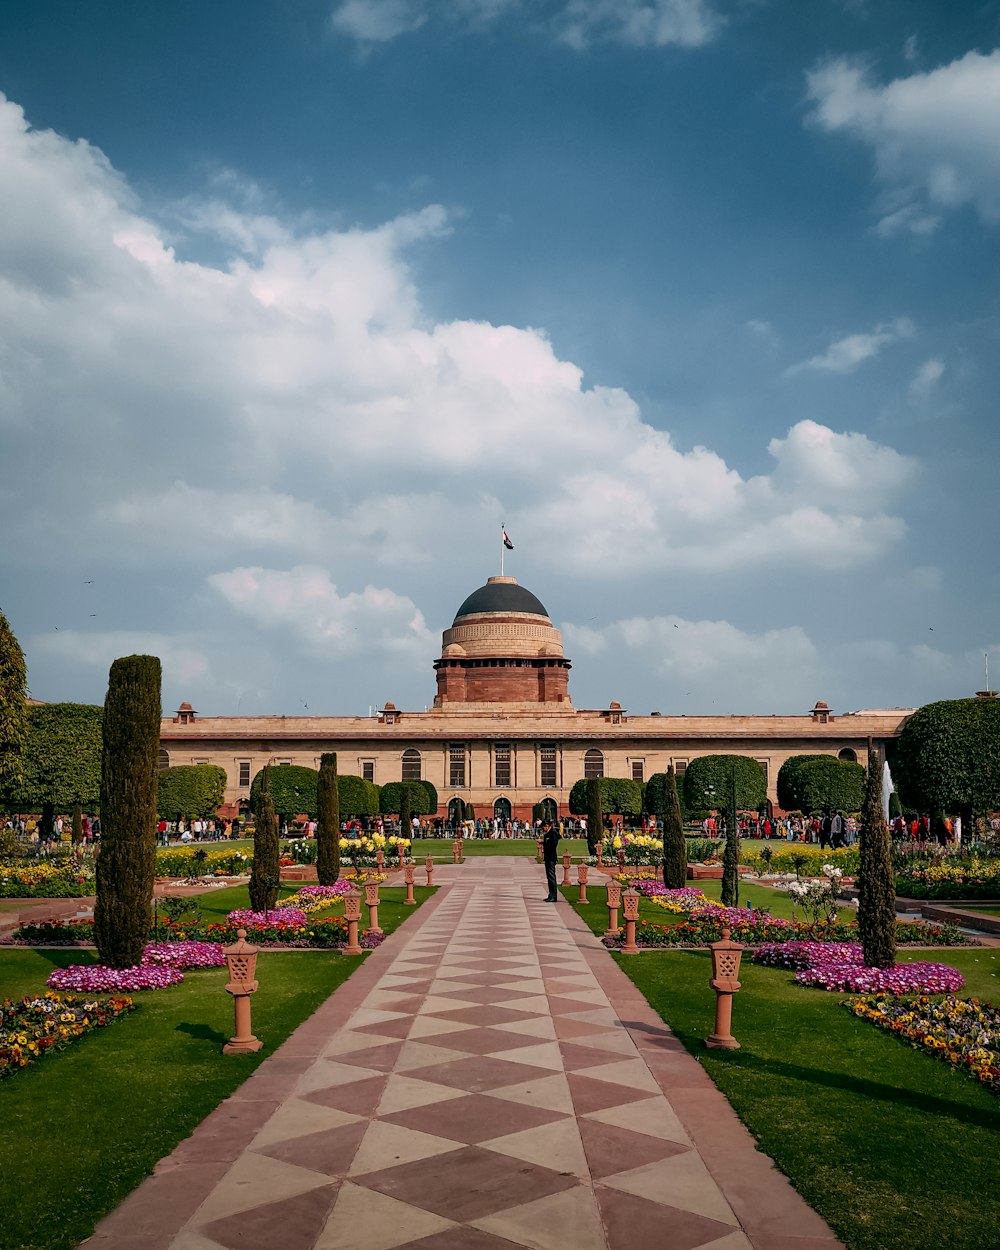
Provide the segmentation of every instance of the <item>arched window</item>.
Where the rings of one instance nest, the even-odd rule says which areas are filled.
[[[838,759],[843,762],[857,763],[857,754],[855,750],[850,748],[844,748],[838,752]]]
[[[602,752],[596,749],[591,749],[586,752],[584,762],[584,776],[586,779],[595,778],[600,778],[604,776],[604,758]]]
[[[422,779],[421,772],[422,767],[421,754],[417,749],[406,749],[402,755],[402,781],[418,781]]]
[[[170,766],[170,760],[168,752],[164,749],[160,749],[158,755],[158,771],[166,771]]]

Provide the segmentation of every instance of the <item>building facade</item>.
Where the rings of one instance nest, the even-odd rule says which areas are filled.
[[[235,815],[248,800],[252,778],[264,765],[289,763],[318,768],[323,752],[337,751],[339,772],[356,774],[378,784],[403,780],[432,781],[439,795],[438,817],[454,816],[460,804],[472,804],[477,817],[530,819],[535,805],[542,803],[553,816],[567,816],[570,789],[579,778],[605,776],[643,781],[673,765],[681,775],[694,757],[715,753],[738,753],[757,759],[767,772],[769,800],[776,805],[776,779],[782,763],[792,754],[823,753],[863,762],[869,736],[878,746],[897,736],[913,709],[869,710],[837,715],[821,700],[801,716],[709,716],[631,715],[615,701],[603,709],[574,709],[569,694],[570,661],[563,655],[562,637],[537,597],[510,577],[492,577],[462,603],[451,627],[443,632],[441,657],[435,661],[437,691],[431,709],[412,713],[388,703],[370,717],[203,717],[186,702],[161,725],[161,767],[195,763],[220,764],[227,773],[226,811]]]

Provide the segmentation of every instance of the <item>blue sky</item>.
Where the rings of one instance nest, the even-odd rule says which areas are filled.
[[[387,699],[420,709],[433,697],[432,660],[458,603],[496,569],[500,522],[516,542],[507,569],[538,594],[565,635],[575,704],[690,713],[802,711],[823,697],[836,709],[914,705],[979,689],[985,652],[1000,671],[996,507],[1000,198],[1000,4],[736,0],[380,0],[132,3],[9,0],[0,11],[0,463],[0,500],[10,540],[0,546],[0,602],[25,648],[35,696],[100,701],[111,658],[139,649],[163,657],[165,707],[187,697],[203,712],[359,712]]]

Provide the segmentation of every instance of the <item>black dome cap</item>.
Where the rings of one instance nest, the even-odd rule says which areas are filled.
[[[496,582],[487,583],[470,594],[457,611],[454,624],[462,617],[483,613],[500,612],[528,613],[548,618],[548,613],[537,597],[525,588],[513,582]]]

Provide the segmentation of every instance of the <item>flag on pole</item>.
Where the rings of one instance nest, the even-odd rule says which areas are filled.
[[[508,550],[513,550],[514,546],[507,533],[505,528],[503,528],[502,533],[503,545]]]

